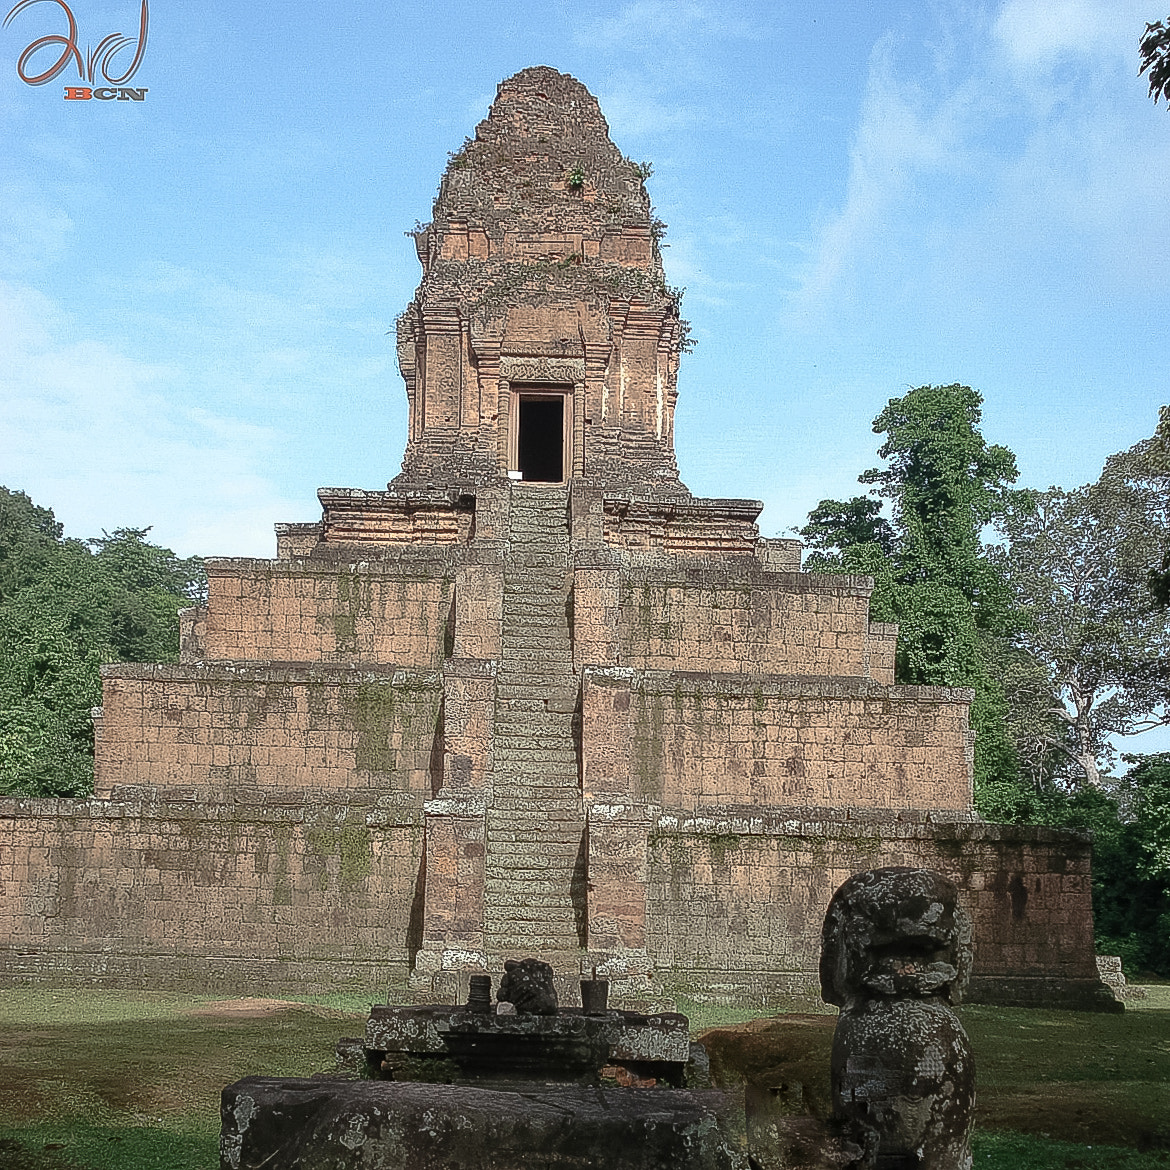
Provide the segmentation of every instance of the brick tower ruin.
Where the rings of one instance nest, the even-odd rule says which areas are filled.
[[[410,409],[403,470],[384,491],[322,488],[320,522],[277,525],[277,559],[210,559],[208,607],[184,613],[181,665],[105,667],[103,710],[97,714],[97,800],[5,803],[0,824],[23,868],[10,882],[2,964],[8,979],[67,973],[78,980],[279,987],[407,983],[422,997],[459,994],[470,972],[500,972],[505,957],[538,956],[563,973],[608,975],[618,996],[712,995],[756,1001],[815,989],[820,925],[832,893],[850,873],[885,863],[938,868],[958,882],[977,931],[975,993],[1020,1002],[1096,995],[1086,840],[1045,830],[986,826],[972,812],[969,690],[894,686],[895,627],[868,621],[869,578],[802,574],[797,543],[759,538],[759,501],[694,498],[679,479],[672,442],[677,376],[686,331],[664,275],[643,171],[614,147],[597,102],[579,82],[548,68],[529,68],[502,83],[487,118],[449,162],[429,225],[414,234],[423,280],[397,327],[398,354]]]

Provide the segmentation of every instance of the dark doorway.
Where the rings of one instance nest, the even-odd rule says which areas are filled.
[[[517,454],[517,466],[524,481],[548,482],[563,482],[564,475],[564,395],[531,396],[521,395],[519,401],[519,416]]]

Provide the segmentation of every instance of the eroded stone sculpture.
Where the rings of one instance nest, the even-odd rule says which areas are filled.
[[[823,999],[842,1009],[833,1041],[831,1069],[834,1118],[843,1135],[865,1151],[856,1166],[874,1170],[970,1170],[972,1163],[969,1142],[975,1098],[974,1066],[969,1041],[951,1006],[959,1002],[969,975],[972,953],[970,921],[958,903],[956,885],[940,875],[925,869],[891,867],[855,874],[835,892],[824,922],[821,977]]]
[[[498,1003],[511,1002],[519,1014],[555,1015],[558,1010],[558,996],[555,988],[553,967],[549,964],[535,959],[507,960],[504,965],[505,972],[501,980],[497,994]]]

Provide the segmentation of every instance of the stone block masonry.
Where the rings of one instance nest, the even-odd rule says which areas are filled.
[[[348,796],[335,801],[285,793],[281,799],[231,803],[176,799],[147,791],[113,800],[0,801],[0,968],[5,985],[134,986],[220,992],[372,990],[405,982],[417,934],[422,850],[422,820],[416,809],[385,797],[366,803]]]
[[[638,801],[691,810],[727,805],[784,806],[821,805],[844,809],[901,809],[970,810],[972,801],[969,757],[972,746],[966,715],[972,692],[963,689],[887,687],[865,681],[591,668],[585,671],[582,702],[583,782],[587,796],[602,800]]]
[[[214,660],[255,660],[291,663],[393,663],[406,666],[437,667],[441,663],[453,599],[454,579],[450,560],[425,548],[379,560],[347,560],[300,558],[287,562],[244,559],[208,561],[209,600],[202,656]]]
[[[693,997],[766,1005],[816,992],[819,925],[816,919],[841,881],[873,864],[931,867],[956,882],[973,925],[976,955],[970,1000],[1040,1006],[1058,1002],[1090,1009],[1106,1007],[1093,958],[1090,873],[1091,847],[1087,837],[1029,826],[991,826],[976,822],[897,819],[881,813],[845,822],[828,810],[742,809],[697,815],[658,813],[648,835],[645,889],[646,948],[672,988]]]
[[[443,744],[440,717],[444,679],[440,672],[371,667],[362,670],[249,664],[207,663],[188,666],[121,665],[104,668],[104,697],[97,750],[95,792],[108,796],[116,785],[187,786],[221,796],[292,792],[324,794],[401,794],[418,804],[441,784]]]

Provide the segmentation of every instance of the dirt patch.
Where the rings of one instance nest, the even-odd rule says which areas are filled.
[[[192,1006],[185,1014],[199,1018],[218,1017],[234,1019],[248,1019],[261,1018],[302,1005],[292,1005],[284,1000],[247,997],[206,1002]]]
[[[254,997],[241,997],[199,1003],[191,1006],[184,1014],[196,1018],[217,1018],[227,1020],[258,1019],[266,1018],[282,1012],[299,1012],[319,1018],[331,1019],[346,1018],[347,1012],[314,1004],[307,1004],[285,1000]]]

